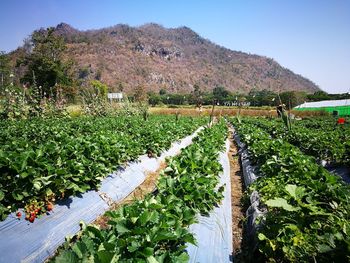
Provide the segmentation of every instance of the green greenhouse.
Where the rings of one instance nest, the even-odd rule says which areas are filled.
[[[302,104],[297,106],[294,108],[295,110],[306,111],[318,111],[322,110],[330,113],[337,116],[350,116],[350,99],[345,99],[343,100],[330,100],[314,102],[306,102]]]

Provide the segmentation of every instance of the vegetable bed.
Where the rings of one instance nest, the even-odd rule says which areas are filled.
[[[280,138],[300,148],[303,153],[316,157],[319,161],[324,160],[336,164],[345,164],[350,165],[350,125],[335,125],[336,121],[334,118],[326,119],[309,119],[292,122],[292,130],[288,131],[282,121],[278,119],[248,118],[244,118],[244,123],[251,123],[261,128],[265,131],[269,133],[272,137],[277,139]]]
[[[100,229],[94,225],[83,226],[83,231],[78,237],[76,242],[66,243],[65,246],[53,260],[55,262],[78,262],[83,261],[106,262],[187,262],[189,258],[186,249],[186,243],[195,243],[194,235],[189,232],[188,227],[196,221],[196,214],[207,214],[222,198],[223,185],[217,189],[219,181],[218,175],[222,168],[218,161],[218,152],[222,150],[227,132],[225,123],[221,123],[203,131],[194,139],[194,143],[182,151],[180,155],[168,161],[168,166],[162,173],[157,186],[157,193],[147,195],[144,199],[122,207],[115,211],[106,212],[110,220],[106,229]]]
[[[315,158],[305,155],[296,147],[280,138],[272,138],[270,134],[260,127],[259,119],[256,124],[251,120],[240,123],[232,120],[241,139],[248,146],[249,156],[253,164],[257,166],[260,177],[250,186],[248,192],[258,191],[261,199],[261,208],[267,208],[267,213],[260,219],[261,223],[257,229],[258,248],[260,252],[260,262],[348,262],[350,253],[350,187],[341,181],[339,177],[331,174],[315,162]],[[256,263],[259,258],[254,258]]]
[[[25,207],[29,217],[32,213],[39,214],[49,210],[53,200],[85,192],[90,189],[95,189],[104,177],[120,165],[128,161],[137,159],[141,155],[146,153],[150,156],[156,155],[170,146],[172,142],[189,134],[206,121],[202,118],[189,118],[183,117],[176,121],[174,116],[152,116],[146,121],[139,117],[108,117],[98,118],[86,117],[71,119],[43,119],[16,121],[0,121],[0,219],[5,219],[8,214],[20,207]]]

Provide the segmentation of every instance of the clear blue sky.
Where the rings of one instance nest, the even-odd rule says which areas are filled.
[[[97,1],[81,0],[1,0],[0,7],[1,12],[0,21],[0,50],[7,51],[13,50],[23,43],[23,39],[28,36],[35,29],[42,27],[54,26],[61,22],[65,22],[80,30],[96,29],[122,23],[136,26],[151,22],[155,22],[167,27],[188,26],[202,36],[218,44],[231,49],[271,57],[285,67],[312,80],[324,90],[331,93],[350,92],[350,0],[239,0],[162,0],[135,0],[113,1],[101,0]]]

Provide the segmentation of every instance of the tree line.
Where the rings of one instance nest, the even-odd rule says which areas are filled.
[[[249,105],[252,107],[271,106],[272,107],[280,104],[280,103],[284,104],[287,109],[292,108],[305,102],[325,100],[350,99],[350,94],[346,93],[342,94],[329,94],[323,91],[318,91],[312,94],[308,94],[302,91],[286,91],[278,93],[265,89],[261,90],[253,89],[247,94],[238,93],[232,92],[221,86],[214,87],[212,91],[209,92],[201,91],[199,87],[195,85],[194,87],[194,91],[190,93],[174,94],[167,93],[166,90],[162,89],[158,93],[152,92],[148,92],[149,104],[153,106],[158,105],[194,105],[198,104],[205,105],[210,105],[214,103],[218,105],[228,106],[237,105]]]

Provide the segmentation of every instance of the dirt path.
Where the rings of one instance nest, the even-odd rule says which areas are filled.
[[[241,199],[243,192],[243,187],[242,172],[238,156],[238,148],[236,144],[233,139],[233,129],[231,128],[229,129],[230,133],[229,137],[230,139],[230,150],[228,154],[230,162],[231,186],[232,213],[232,231],[233,251],[234,257],[241,252],[241,246],[243,234],[243,224],[242,222],[244,218],[244,213],[242,209]]]

